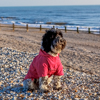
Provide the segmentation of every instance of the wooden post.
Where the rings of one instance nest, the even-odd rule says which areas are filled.
[[[78,26],[77,28],[77,33],[79,33]]]
[[[42,29],[42,25],[40,25],[40,32]]]
[[[99,35],[100,33],[100,27],[99,29]]]
[[[55,29],[55,26],[53,26],[53,29]]]
[[[13,32],[15,30],[15,26],[13,22]]]
[[[88,28],[88,32],[90,35],[91,31],[90,33],[90,28]]]
[[[26,26],[27,31],[28,33],[28,23]]]
[[[65,25],[65,32],[67,32],[67,27]]]

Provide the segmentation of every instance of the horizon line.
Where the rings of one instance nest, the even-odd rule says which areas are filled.
[[[35,7],[42,6],[40,7],[46,6],[44,7],[49,6],[100,6],[100,4],[91,4],[83,5],[79,4],[81,5],[34,5],[26,6],[28,5],[22,6],[24,5],[20,6],[0,6],[1,7]]]

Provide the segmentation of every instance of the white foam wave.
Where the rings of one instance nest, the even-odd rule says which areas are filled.
[[[11,21],[11,23],[15,23],[15,21]]]

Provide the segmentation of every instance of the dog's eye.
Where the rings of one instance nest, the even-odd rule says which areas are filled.
[[[62,34],[60,33],[59,34],[62,38]]]

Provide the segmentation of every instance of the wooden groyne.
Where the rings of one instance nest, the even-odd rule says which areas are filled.
[[[14,23],[11,25],[9,25],[5,24],[7,25],[1,24],[0,25],[0,30],[3,28],[7,28],[5,27],[10,28],[13,30],[11,31],[15,31],[15,29],[26,29],[27,33],[29,30],[30,29],[40,29],[38,30],[42,31],[42,29],[49,29],[47,28],[43,28],[41,24],[40,27],[29,27],[29,25],[27,23],[26,26],[20,26],[14,24]],[[79,27],[76,27],[76,30],[71,30],[67,29],[67,25],[66,27],[65,25],[63,30],[66,32],[69,31],[76,31],[78,34],[80,30],[81,31],[80,29],[79,31]],[[89,34],[94,32],[93,30],[92,32],[90,28],[89,27],[87,32],[89,33]],[[55,28],[55,26],[51,27],[54,28]],[[99,33],[100,35],[100,31],[99,29]]]

